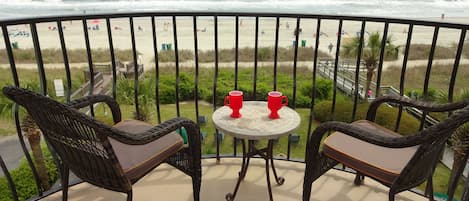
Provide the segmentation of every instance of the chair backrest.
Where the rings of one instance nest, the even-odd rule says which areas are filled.
[[[420,184],[428,178],[428,176],[432,174],[439,160],[439,157],[446,142],[457,128],[469,121],[469,106],[465,106],[464,108],[455,112],[447,119],[437,124],[425,129],[419,134],[416,136],[412,136],[421,139],[422,143],[414,155],[403,170],[398,178],[396,179],[391,187],[391,191],[397,193],[416,186]]]
[[[8,86],[3,88],[4,95],[25,108],[38,125],[49,144],[50,143],[62,160],[76,176],[92,184],[116,191],[127,192],[131,189],[131,183],[125,176],[116,156],[111,146],[107,137],[108,133],[112,132],[111,127],[105,125],[82,113],[75,109],[54,100],[48,97],[24,89]]]

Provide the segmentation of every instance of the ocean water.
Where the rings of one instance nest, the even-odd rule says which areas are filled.
[[[338,15],[377,16],[384,17],[407,18],[421,18],[440,17],[443,12],[448,17],[469,17],[469,0],[319,0],[206,0],[0,0],[0,19],[55,15],[112,12],[125,12],[130,11],[134,12],[155,11],[201,11],[234,12],[260,12],[293,13],[323,14]]]

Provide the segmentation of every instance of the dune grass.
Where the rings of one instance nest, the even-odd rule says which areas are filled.
[[[431,44],[413,44],[410,46],[409,53],[409,60],[417,60],[428,59],[431,48]],[[456,48],[452,47],[436,46],[434,55],[434,59],[454,59],[456,55]]]
[[[240,48],[238,51],[238,62],[253,62],[255,58],[254,48]],[[258,61],[274,61],[274,47],[262,47],[258,49]],[[220,49],[218,53],[219,62],[235,62],[235,49],[233,48],[231,49]],[[290,47],[291,48],[278,47],[278,61],[294,61],[294,49]],[[297,57],[298,61],[312,61],[314,57],[314,48],[309,47],[305,48],[298,48],[298,53]],[[215,50],[209,50],[207,51],[199,51],[199,62],[205,63],[208,62],[215,62]],[[160,62],[170,62],[174,61],[174,51],[162,51],[158,53],[158,58]],[[189,50],[179,50],[179,61],[181,62],[194,60],[194,52]],[[319,51],[318,58],[329,58],[330,56],[326,52]]]
[[[434,89],[438,91],[448,91],[453,65],[449,64],[447,65],[433,65],[432,70],[430,76],[429,87]],[[406,69],[405,80],[404,85],[406,90],[417,89],[423,89],[423,86],[425,78],[425,73],[428,66],[417,66]],[[382,81],[382,85],[391,85],[397,88],[400,86],[401,68],[400,66],[390,66],[387,70],[383,72]],[[460,65],[458,71],[456,78],[455,89],[455,93],[465,89],[469,86],[469,79],[466,78],[469,76],[469,65]]]
[[[36,59],[34,49],[30,48],[28,49],[14,49],[13,52],[14,57],[17,64],[23,64],[36,63]],[[63,55],[61,49],[42,49],[42,58],[44,63],[63,63]],[[68,58],[70,63],[78,63],[87,62],[87,54],[85,49],[71,49],[67,51]],[[95,62],[110,62],[110,54],[109,49],[104,49],[100,48],[98,49],[94,49],[91,51],[93,60]],[[129,49],[126,50],[114,49],[116,60],[127,61],[132,60],[132,51]],[[0,64],[9,64],[8,57],[5,50],[3,48],[0,52]]]
[[[34,49],[31,48],[27,49],[14,49],[14,56],[16,64],[23,64],[36,63],[36,59]],[[44,63],[62,63],[63,61],[62,51],[59,49],[42,49],[42,58]],[[70,63],[82,63],[87,62],[87,54],[85,49],[72,49],[67,50],[68,58]],[[93,62],[110,62],[111,59],[109,49],[98,48],[91,51],[92,54]],[[258,49],[258,61],[274,61],[274,47],[263,47]],[[279,47],[278,52],[278,61],[292,61],[294,58],[294,48],[289,48]],[[240,48],[238,52],[240,62],[250,62],[254,61],[254,48]],[[231,49],[219,49],[219,62],[233,62],[235,59],[235,48]],[[312,61],[314,56],[314,48],[304,48],[300,47],[298,50],[298,61]],[[114,49],[116,60],[125,61],[133,61],[132,50],[128,49],[123,50],[119,49]],[[215,58],[215,54],[214,50],[209,50],[207,51],[199,51],[199,62],[214,62]],[[171,62],[175,60],[174,51],[159,51],[158,56],[160,62]],[[194,60],[194,52],[190,50],[183,50],[179,50],[179,61],[182,62]],[[0,64],[9,64],[8,57],[5,50],[1,48],[0,53]],[[327,53],[319,51],[318,58],[326,58],[330,56]]]

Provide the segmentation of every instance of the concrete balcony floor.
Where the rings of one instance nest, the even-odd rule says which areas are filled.
[[[365,179],[365,184],[358,187],[353,184],[354,175],[336,170],[331,170],[314,183],[312,192],[311,201],[376,201],[387,200],[388,196],[386,187],[370,179]],[[165,164],[157,168],[133,186],[134,201],[192,201],[192,187],[190,177]],[[206,159],[202,160],[203,172],[201,194],[201,201],[224,201],[226,193],[233,191],[242,159],[232,158],[221,159],[221,163],[217,164],[215,159]],[[301,201],[304,169],[304,164],[284,161],[275,161],[278,174],[285,178],[285,183],[279,186],[274,183],[272,185],[274,201]],[[269,200],[266,181],[264,159],[252,159],[245,179],[241,184],[235,199],[237,201],[265,201]],[[125,200],[126,194],[109,191],[84,182],[69,189],[69,201],[111,201]],[[396,200],[409,201],[428,200],[423,197],[411,192],[403,192],[397,195]],[[60,201],[63,193],[59,192],[41,200],[46,201]],[[271,171],[271,182],[275,182],[273,176]]]

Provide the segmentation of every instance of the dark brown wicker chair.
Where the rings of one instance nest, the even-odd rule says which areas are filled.
[[[454,130],[469,120],[469,102],[463,102],[444,104],[436,104],[414,101],[404,97],[396,96],[382,96],[372,102],[367,113],[367,120],[360,120],[352,123],[334,122],[326,122],[319,125],[313,133],[307,143],[306,154],[306,166],[303,190],[303,201],[310,201],[312,183],[331,168],[340,163],[357,171],[355,184],[359,185],[363,182],[364,176],[370,177],[389,187],[389,200],[394,201],[395,194],[415,187],[428,179],[429,200],[433,200],[433,192],[431,178],[443,146]],[[397,104],[407,107],[412,107],[429,112],[440,112],[455,111],[449,118],[423,130],[415,134],[407,136],[402,136],[392,131],[373,123],[375,119],[377,108],[385,102]],[[320,146],[322,138],[330,131],[336,131],[325,139],[321,151]]]
[[[127,193],[127,200],[132,200],[132,185],[160,164],[166,162],[192,177],[193,197],[195,201],[199,201],[199,197],[201,181],[201,157],[199,128],[193,121],[182,118],[175,118],[156,126],[152,126],[144,122],[133,120],[121,121],[121,114],[118,103],[109,96],[99,95],[88,96],[71,102],[65,105],[45,96],[17,87],[8,86],[3,88],[3,94],[25,108],[36,122],[46,139],[57,153],[61,160],[61,167],[63,191],[63,200],[67,200],[69,169],[81,179],[94,185],[115,191]],[[93,118],[78,111],[78,109],[100,102],[106,103],[111,109],[115,125],[112,127],[101,123]],[[183,126],[188,132],[188,145],[184,146],[182,138],[173,131]]]

